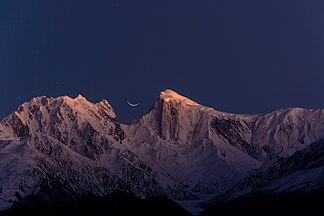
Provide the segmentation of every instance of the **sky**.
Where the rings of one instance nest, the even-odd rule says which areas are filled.
[[[202,104],[218,110],[234,113],[265,113],[286,107],[324,108],[323,84],[324,80],[324,0],[273,0],[269,1],[251,0],[162,0],[57,0],[53,1],[35,0],[0,0],[0,118],[4,118],[16,109],[22,103],[34,97],[45,95],[51,97],[65,95],[76,97],[79,93],[92,102],[98,102],[104,98],[111,104],[122,122],[126,123],[147,113],[149,109],[162,90],[171,89]],[[135,109],[127,105],[126,100],[141,103]]]

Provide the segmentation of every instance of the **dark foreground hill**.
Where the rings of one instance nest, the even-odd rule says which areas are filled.
[[[115,192],[111,194],[101,197],[87,197],[63,206],[49,205],[38,205],[31,207],[21,207],[13,208],[7,211],[0,213],[1,216],[39,216],[43,215],[50,216],[90,215],[100,216],[103,215],[115,216],[120,215],[167,215],[188,216],[192,215],[179,205],[173,201],[164,196],[154,197],[147,199],[140,199],[131,194],[120,192]]]
[[[251,216],[268,215],[284,215],[303,216],[324,215],[324,189],[309,193],[297,193],[297,192],[273,194],[258,194],[250,195],[238,198],[225,203],[213,204],[209,206],[203,211],[198,216],[215,216],[213,215],[222,216],[228,216],[247,215]]]

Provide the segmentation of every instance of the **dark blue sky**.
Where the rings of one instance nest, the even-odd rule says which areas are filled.
[[[41,0],[0,0],[0,118],[5,117],[22,103],[36,96],[44,95],[51,96],[67,95],[74,97],[80,93],[91,101],[96,102],[103,98],[108,99],[123,122],[127,122],[147,112],[160,91],[170,88],[205,105],[224,111],[239,113],[262,113],[286,107],[298,106],[309,108],[324,108],[323,84],[324,80],[324,0],[273,0],[269,1],[251,0],[246,1],[238,0],[186,0],[182,1],[172,0],[108,0],[104,1],[66,0],[45,1]],[[131,108],[126,104],[126,100],[142,102],[139,108]]]

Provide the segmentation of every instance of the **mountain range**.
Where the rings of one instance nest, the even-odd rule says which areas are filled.
[[[147,114],[129,125],[121,124],[112,107],[106,99],[93,104],[81,95],[75,98],[64,96],[56,98],[38,97],[21,105],[18,109],[0,122],[0,211],[42,204],[63,205],[91,196],[102,197],[117,191],[131,194],[140,199],[163,196],[175,201],[195,215],[207,207],[253,194],[273,194],[291,192],[312,193],[324,188],[324,109],[288,108],[265,114],[246,115],[221,112],[199,104],[171,90],[165,90],[159,95]]]

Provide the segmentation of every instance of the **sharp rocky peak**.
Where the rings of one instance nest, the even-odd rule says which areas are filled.
[[[19,131],[23,131],[23,133],[18,133],[17,137],[24,137],[31,133],[41,131],[46,132],[48,128],[52,128],[55,123],[64,122],[67,128],[68,125],[81,124],[85,122],[89,122],[94,125],[98,125],[97,128],[99,127],[99,121],[103,124],[107,121],[119,124],[118,119],[109,103],[105,100],[95,104],[90,102],[83,96],[79,95],[78,97],[74,98],[67,96],[56,97],[56,98],[42,96],[33,98],[30,101],[23,104],[14,112],[9,116],[1,121],[0,122],[0,131],[1,127],[11,128],[15,131],[12,132],[16,134],[16,129],[20,127]],[[13,134],[10,132],[11,135],[5,135],[9,137]],[[2,129],[3,131],[7,130]]]
[[[205,112],[199,112],[205,110],[204,106],[201,105],[181,95],[174,91],[168,89],[161,92],[159,96],[151,108],[148,114],[147,114],[140,119],[140,123],[153,130],[160,137],[166,140],[172,140],[176,142],[182,143],[186,143],[189,138],[186,138],[188,131],[192,131],[198,118]]]
[[[173,101],[186,104],[191,105],[199,106],[199,104],[183,96],[172,90],[168,89],[163,91],[162,91],[159,98],[164,101],[167,102]]]
[[[90,108],[94,108],[98,106],[107,108],[108,109],[112,110],[112,106],[109,104],[107,100],[103,99],[98,103],[93,103],[89,101],[83,96],[79,94],[76,98],[72,98],[66,95],[65,96],[55,97],[57,98],[42,96],[33,98],[28,102],[26,102],[19,107],[18,112],[23,110],[25,109],[29,109],[32,107],[51,107],[56,106],[54,107],[65,105],[65,104],[71,107],[72,108],[76,108],[81,105],[86,106]]]

